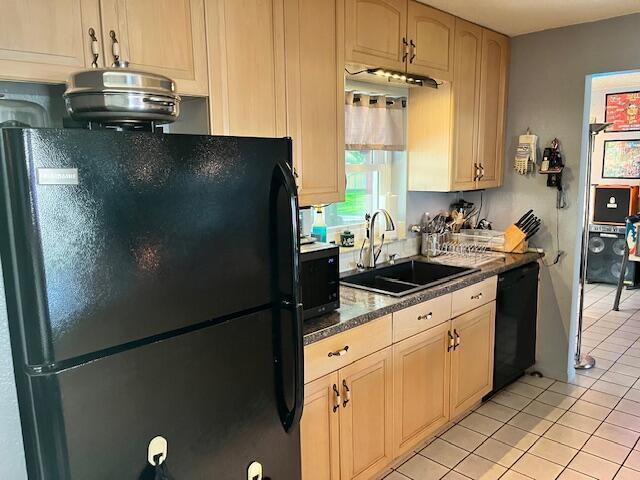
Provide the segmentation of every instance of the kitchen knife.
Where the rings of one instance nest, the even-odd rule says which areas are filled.
[[[540,224],[538,224],[533,230],[529,232],[525,238],[525,240],[527,240],[537,233],[540,227]]]
[[[523,215],[515,224],[518,227],[520,227],[527,218],[533,213],[533,209],[531,209]]]

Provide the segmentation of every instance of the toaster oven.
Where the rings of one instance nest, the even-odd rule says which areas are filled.
[[[339,282],[339,246],[332,244],[318,242],[310,244],[302,245],[300,256],[300,288],[303,307],[303,318],[306,320],[338,309],[340,305]]]

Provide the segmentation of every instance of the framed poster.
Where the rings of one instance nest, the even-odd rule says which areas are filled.
[[[640,90],[633,92],[628,92],[607,94],[605,101],[605,122],[610,122],[614,124],[607,129],[607,132],[621,132],[640,131]]]
[[[640,140],[606,140],[604,143],[604,154],[603,161],[602,178],[633,179],[640,179]]]

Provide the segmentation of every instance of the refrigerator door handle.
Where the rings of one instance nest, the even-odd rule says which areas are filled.
[[[278,188],[283,188],[287,195],[287,203],[291,223],[289,232],[291,245],[291,257],[289,261],[291,273],[290,279],[284,280],[289,292],[279,292],[281,308],[290,312],[292,316],[292,333],[293,369],[293,405],[290,410],[285,399],[283,369],[281,360],[275,363],[278,370],[278,397],[280,418],[286,432],[299,424],[301,418],[304,399],[304,376],[302,306],[299,293],[299,238],[297,190],[295,180],[290,167],[285,161],[279,161],[275,169],[272,187],[277,197]],[[274,209],[278,202],[271,202]],[[276,211],[271,214],[278,216]],[[273,248],[277,252],[277,246]]]

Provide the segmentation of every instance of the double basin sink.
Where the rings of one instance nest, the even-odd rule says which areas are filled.
[[[346,286],[397,297],[402,297],[452,280],[478,271],[478,268],[462,267],[410,260],[382,266],[373,269],[350,274],[342,277],[341,284]]]

